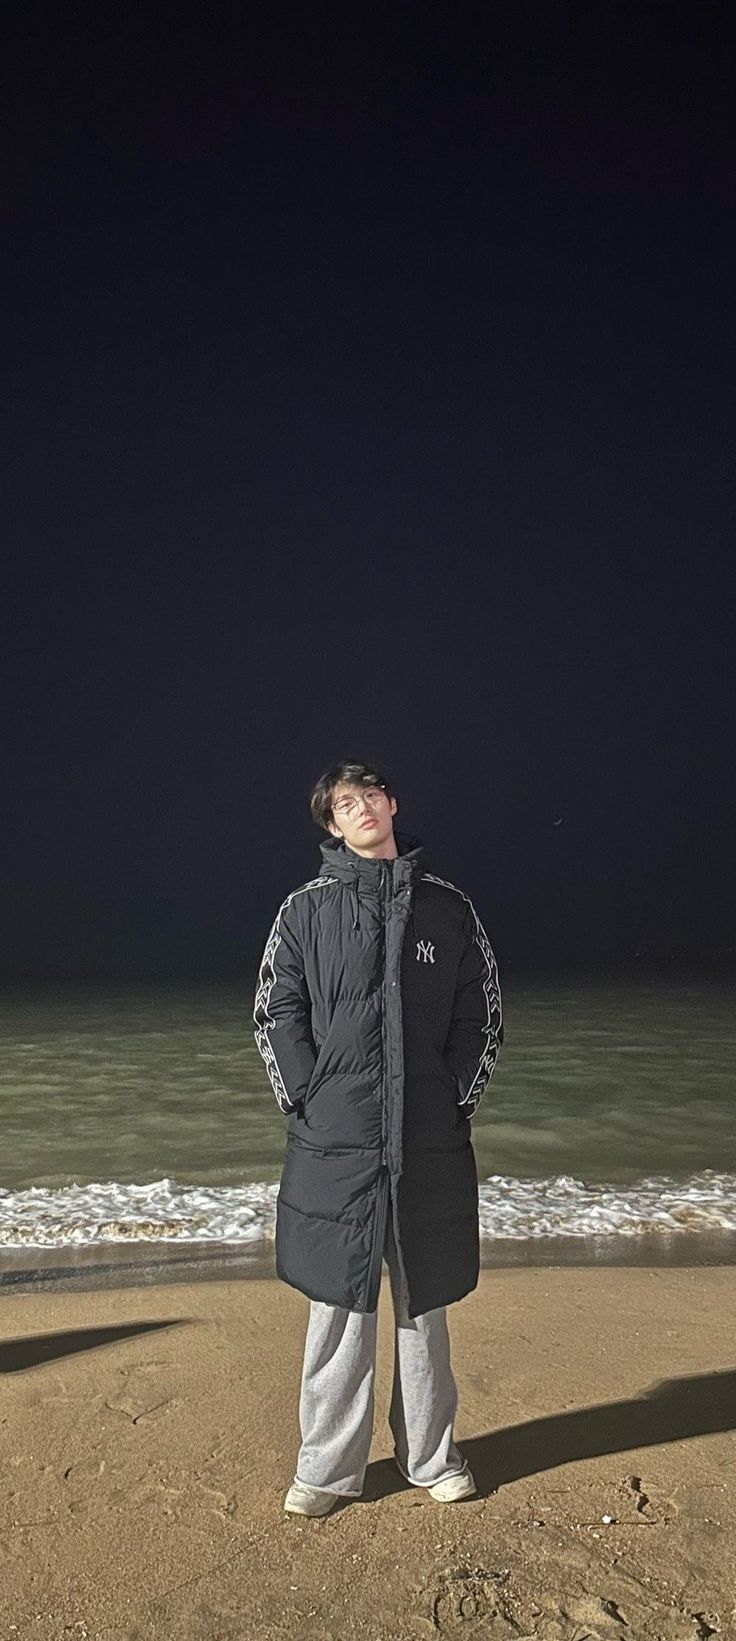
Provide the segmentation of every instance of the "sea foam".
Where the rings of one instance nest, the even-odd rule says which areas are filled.
[[[93,1183],[0,1190],[0,1248],[40,1248],[134,1242],[153,1242],[245,1244],[273,1238],[278,1183],[259,1182],[227,1186],[181,1185],[169,1177],[145,1184]],[[496,1241],[597,1237],[628,1238],[657,1233],[666,1236],[736,1230],[736,1176],[707,1169],[682,1180],[667,1175],[642,1178],[629,1185],[592,1183],[567,1175],[539,1179],[492,1175],[479,1184],[480,1237]]]

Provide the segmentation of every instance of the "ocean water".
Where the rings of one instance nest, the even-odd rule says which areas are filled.
[[[0,1094],[0,1276],[63,1249],[111,1251],[122,1246],[201,1249],[269,1248],[286,1130],[253,1040],[252,982],[236,987],[18,991],[5,995]],[[626,1258],[641,1242],[670,1254],[701,1239],[736,1250],[736,985],[681,979],[507,988],[504,993],[505,1045],[472,1127],[479,1176],[481,1232],[485,1253],[567,1247]]]

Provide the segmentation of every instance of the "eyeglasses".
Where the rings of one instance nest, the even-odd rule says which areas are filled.
[[[386,795],[384,787],[374,787],[365,789],[358,798],[350,798],[346,797],[338,801],[333,807],[333,815],[351,819],[358,813],[361,803],[365,802],[371,809],[377,807]]]

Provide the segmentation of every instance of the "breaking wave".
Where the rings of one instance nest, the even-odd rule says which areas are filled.
[[[56,1187],[36,1186],[0,1192],[0,1249],[45,1248],[139,1242],[250,1244],[273,1238],[278,1184],[262,1182],[223,1186],[180,1185],[168,1177],[148,1184],[97,1183]],[[491,1175],[479,1187],[480,1229],[483,1240],[520,1242],[548,1238],[631,1237],[736,1231],[736,1176],[708,1169],[681,1181],[669,1176],[644,1177],[631,1185],[590,1183],[565,1175],[543,1179]]]

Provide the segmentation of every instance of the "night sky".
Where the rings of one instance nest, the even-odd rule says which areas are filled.
[[[389,5],[19,8],[5,67],[11,154],[2,171],[6,380],[3,637],[6,795],[2,971],[6,980],[235,979],[252,971],[280,901],[321,864],[307,796],[320,771],[344,756],[378,761],[398,784],[399,825],[427,843],[430,868],[471,894],[505,975],[736,966],[734,711],[734,61],[727,4],[394,3]]]

